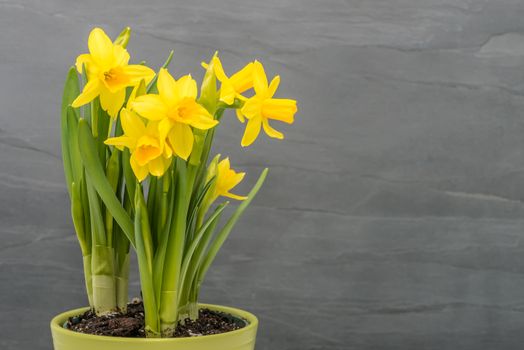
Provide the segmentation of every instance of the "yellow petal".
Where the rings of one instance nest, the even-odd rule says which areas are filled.
[[[72,107],[77,108],[91,101],[95,98],[100,94],[100,85],[99,80],[95,79],[92,79],[85,85],[83,90],[81,94],[71,103]]]
[[[253,77],[254,63],[250,62],[244,67],[239,71],[230,77],[229,81],[233,86],[236,92],[240,94],[244,92],[253,87]]]
[[[213,119],[213,118],[206,109],[193,100],[185,99],[179,110],[180,116],[184,123],[188,124],[194,127],[202,130],[206,130],[211,128],[217,125],[218,121]]]
[[[244,200],[248,198],[247,196],[242,196],[238,195],[228,192],[227,192],[220,195],[231,198],[237,200]]]
[[[160,120],[166,117],[168,111],[167,107],[162,99],[159,95],[153,94],[146,95],[142,95],[136,98],[131,104],[131,108],[144,118],[151,120]]]
[[[284,137],[284,135],[280,132],[274,129],[270,126],[268,121],[267,119],[263,119],[262,123],[264,131],[265,131],[267,135],[273,138],[279,139],[283,139]]]
[[[237,118],[241,123],[244,123],[245,122],[245,118],[243,114],[242,113],[240,108],[239,108],[235,110]]]
[[[225,73],[221,62],[218,56],[214,56],[212,60],[213,64],[213,68],[217,78],[219,81],[223,82],[228,80],[228,78]]]
[[[137,142],[136,148],[133,153],[137,161],[140,166],[145,166],[147,163],[161,155],[162,153],[159,143],[157,139],[147,135],[140,138]]]
[[[197,96],[197,88],[196,81],[190,76],[192,75],[188,75],[181,77],[176,83],[178,88],[180,99],[186,98],[195,99]]]
[[[261,118],[252,118],[254,119],[249,119],[242,139],[241,144],[242,147],[246,147],[250,145],[254,142],[258,135],[260,131],[262,122],[261,123]]]
[[[94,60],[100,65],[104,67],[110,68],[113,63],[114,54],[113,49],[113,44],[109,37],[105,33],[102,29],[98,28],[94,28],[91,32],[88,39],[88,44],[89,50]]]
[[[227,172],[230,168],[230,161],[228,156],[221,161],[219,162],[217,168],[218,166],[218,172],[223,174]]]
[[[123,108],[120,114],[120,118],[122,125],[123,130],[126,136],[128,136],[136,140],[145,134],[146,128],[144,124],[140,118],[134,112],[127,110],[129,109]]]
[[[162,68],[159,73],[157,81],[157,86],[160,96],[170,105],[174,105],[179,99],[178,88],[175,79],[169,74],[168,69]]]
[[[133,153],[130,158],[130,164],[134,173],[136,178],[141,182],[147,177],[148,173],[148,167],[146,166],[140,166],[137,161],[135,157],[135,154]]]
[[[187,160],[192,150],[194,138],[191,128],[187,125],[182,123],[174,123],[172,128],[168,135],[168,139],[171,146],[175,154],[181,158]]]
[[[294,115],[297,111],[296,101],[289,99],[266,99],[262,104],[262,109],[261,109],[263,117],[266,118],[277,120],[290,124],[294,122]]]
[[[124,88],[116,92],[112,92],[106,88],[102,88],[100,92],[100,102],[102,109],[106,111],[112,118],[116,118],[120,109],[123,106],[125,99],[126,92]]]
[[[262,101],[258,98],[256,96],[251,98],[246,101],[241,109],[241,113],[249,119],[256,118],[260,117],[262,112]]]
[[[131,151],[134,150],[135,146],[135,141],[133,138],[126,136],[118,136],[120,137],[116,137],[105,139],[104,144],[108,145],[112,145],[116,147],[117,149],[121,150],[125,147],[129,148]]]
[[[162,156],[160,156],[148,162],[148,166],[149,172],[153,175],[158,177],[163,175],[164,174],[166,169],[164,161]]]
[[[127,65],[122,67],[122,74],[124,74],[132,85],[139,84],[141,80],[145,80],[146,85],[154,78],[155,72],[150,68],[146,66],[142,65]]]
[[[163,142],[166,140],[167,136],[171,130],[174,123],[168,118],[166,118],[161,120],[158,124],[159,139]]]
[[[280,83],[280,75],[279,77],[278,75],[274,77],[270,84],[267,92],[267,96],[268,98],[272,97],[275,93]]]
[[[265,95],[268,88],[268,83],[266,74],[263,66],[260,62],[256,61],[255,60],[253,70],[254,68],[253,75],[253,83],[256,94],[263,95]]]
[[[222,84],[220,88],[220,101],[221,101],[229,105],[231,105],[234,103],[235,97],[237,93],[234,88],[234,87],[230,82],[226,80]]]
[[[87,66],[93,64],[93,62],[92,58],[90,54],[82,54],[77,57],[75,65],[77,70],[80,74],[82,74],[84,65]]]
[[[114,63],[115,65],[120,66],[124,66],[128,64],[130,57],[130,56],[127,50],[120,45],[113,45]]]

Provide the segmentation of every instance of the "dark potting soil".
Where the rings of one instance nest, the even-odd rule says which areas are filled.
[[[145,337],[144,322],[144,311],[142,301],[135,300],[128,304],[127,313],[114,313],[102,316],[98,316],[91,310],[85,312],[84,314],[72,317],[64,324],[64,328],[78,332],[88,334],[121,337],[129,337],[138,338]],[[200,309],[198,320],[192,321],[187,318],[183,324],[179,323],[175,331],[174,337],[191,337],[224,333],[242,328],[246,326],[247,322],[229,314],[208,309]]]

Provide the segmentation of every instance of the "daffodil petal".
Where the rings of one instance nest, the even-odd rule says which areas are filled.
[[[77,70],[80,74],[82,74],[84,65],[87,66],[93,63],[92,58],[93,57],[89,54],[82,54],[78,56],[75,63],[75,66]]]
[[[254,62],[253,73],[253,83],[256,94],[261,95],[265,95],[266,92],[268,88],[268,83],[266,74],[263,66],[260,62],[256,61]]]
[[[253,79],[254,63],[250,62],[244,67],[239,71],[232,75],[229,79],[229,81],[232,85],[237,93],[242,93],[253,87]]]
[[[205,130],[209,129],[217,125],[218,121],[213,119],[213,118],[206,109],[193,100],[186,100],[186,103],[182,104],[184,112],[181,116],[184,121],[188,124],[198,129]]]
[[[278,88],[278,87],[280,83],[280,76],[276,75],[272,80],[269,86],[267,93],[269,98],[273,96]]]
[[[247,196],[242,196],[238,195],[228,192],[227,192],[220,195],[237,200],[244,200],[248,198]]]
[[[120,45],[113,45],[113,51],[115,63],[115,65],[120,66],[124,66],[128,64],[130,59],[130,56],[127,50]]]
[[[265,131],[267,135],[273,138],[279,139],[283,139],[284,137],[284,135],[280,132],[274,129],[270,126],[268,121],[267,119],[263,119],[262,123],[264,131]]]
[[[146,84],[150,82],[154,77],[155,73],[152,69],[144,65],[125,65],[121,67],[123,73],[128,79],[131,84],[134,85],[138,84],[141,80],[145,80]]]
[[[95,61],[100,65],[108,68],[112,65],[114,56],[113,48],[113,44],[109,37],[105,33],[102,29],[98,28],[94,28],[91,32],[88,39],[88,45],[90,53]]]
[[[228,80],[228,78],[225,73],[221,62],[218,56],[214,56],[212,60],[213,66],[214,71],[216,76],[219,81],[223,82],[227,80]]]
[[[155,121],[156,120],[160,120],[166,117],[168,111],[167,107],[162,99],[159,95],[153,94],[149,94],[147,95],[142,95],[136,98],[131,104],[131,108],[144,118]]]
[[[164,174],[166,169],[164,161],[162,156],[160,156],[150,161],[148,164],[149,173],[153,175],[158,177],[163,175]]]
[[[126,136],[118,136],[120,137],[115,137],[109,138],[104,141],[104,144],[108,145],[112,145],[116,147],[117,149],[121,150],[125,147],[126,147],[132,151],[135,147],[135,141],[133,138]]]
[[[249,119],[256,118],[261,116],[262,108],[262,104],[260,100],[256,96],[251,98],[246,101],[241,109],[241,113]]]
[[[296,101],[289,99],[268,99],[263,102],[262,107],[262,113],[263,117],[267,118],[281,121],[290,124],[294,122],[294,115],[297,111]]]
[[[146,132],[146,128],[144,124],[140,118],[133,112],[125,108],[120,112],[120,119],[122,124],[122,128],[125,134],[130,137],[136,139],[140,138]]]
[[[245,118],[241,111],[241,109],[240,108],[235,110],[237,118],[241,123],[244,123],[245,122]]]
[[[191,129],[188,125],[181,123],[174,123],[172,128],[168,135],[168,139],[171,146],[175,154],[186,161],[191,153],[193,147],[194,137]]]
[[[159,139],[163,142],[166,140],[167,136],[171,130],[174,123],[170,120],[170,119],[166,118],[161,120],[158,124]]]
[[[146,166],[140,166],[137,161],[136,158],[135,154],[133,153],[130,158],[130,163],[132,170],[139,182],[141,182],[147,177],[148,173],[148,167]]]
[[[82,93],[71,103],[72,107],[77,108],[91,101],[95,98],[100,94],[100,84],[98,80],[94,79],[89,81],[88,82],[84,87]]]
[[[169,74],[168,69],[162,68],[158,74],[157,85],[158,90],[160,95],[168,104],[173,105],[179,100],[179,96],[178,89],[175,79]]]
[[[187,98],[195,99],[197,96],[197,88],[196,81],[190,76],[192,75],[186,75],[182,77],[176,82],[178,88],[180,99]]]
[[[234,103],[235,97],[237,93],[234,88],[232,84],[227,80],[222,83],[222,84],[220,88],[220,100],[225,103],[229,105],[231,105]]]
[[[100,92],[100,102],[102,109],[106,111],[112,118],[116,118],[120,109],[123,106],[125,99],[126,92],[124,88],[116,92],[112,92],[106,88],[102,88]]]
[[[243,137],[241,141],[241,145],[242,147],[246,147],[252,144],[256,139],[260,132],[261,126],[262,123],[260,118],[253,118],[248,121]]]

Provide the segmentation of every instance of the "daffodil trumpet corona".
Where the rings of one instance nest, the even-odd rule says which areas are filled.
[[[61,110],[61,138],[65,178],[71,201],[71,215],[83,257],[85,285],[90,306],[98,315],[126,309],[128,297],[129,253],[132,248],[137,254],[142,296],[145,310],[146,336],[151,337],[171,337],[178,323],[187,318],[198,318],[198,298],[201,286],[208,270],[233,228],[264,182],[268,169],[263,170],[249,192],[242,185],[246,174],[231,167],[236,163],[220,155],[210,158],[214,137],[224,118],[230,118],[225,112],[231,110],[245,127],[243,135],[236,135],[236,142],[243,147],[251,146],[263,129],[270,138],[281,139],[285,137],[268,122],[293,123],[297,108],[294,100],[275,97],[280,80],[278,75],[269,82],[263,65],[255,59],[228,77],[217,52],[203,65],[205,72],[200,86],[190,74],[175,76],[168,68],[172,54],[163,66],[155,70],[143,64],[133,64],[126,47],[132,33],[127,27],[113,40],[100,28],[93,28],[87,39],[88,52],[78,56],[66,79]],[[236,206],[228,218],[224,209],[232,204]]]

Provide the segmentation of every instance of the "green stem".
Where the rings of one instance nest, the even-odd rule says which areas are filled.
[[[186,163],[177,157],[176,193],[174,222],[170,233],[165,258],[160,304],[160,322],[162,337],[171,337],[175,329],[178,319],[178,297],[180,280],[180,274],[182,262],[184,245],[188,202],[186,174]]]
[[[92,254],[92,276],[93,302],[94,308],[97,315],[101,315],[116,311],[117,307],[116,300],[116,288],[114,274],[114,253],[113,248],[104,246],[97,245],[93,247]]]
[[[152,242],[147,210],[143,197],[141,188],[138,184],[135,196],[135,208],[136,212],[134,224],[135,226],[135,234],[136,248],[139,267],[142,294],[144,303],[145,321],[146,337],[157,337],[160,335],[156,301],[153,282],[152,259]]]
[[[93,296],[92,276],[91,269],[91,255],[84,255],[83,258],[83,265],[85,282],[86,290],[90,307],[94,309]]]

